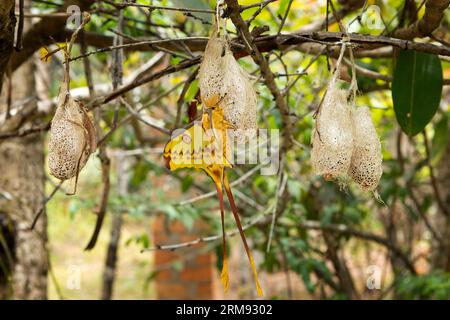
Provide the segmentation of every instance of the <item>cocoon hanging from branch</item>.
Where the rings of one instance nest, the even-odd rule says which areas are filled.
[[[381,144],[372,120],[370,111],[368,107],[360,107],[353,111],[352,118],[354,134],[354,145],[350,168],[349,171],[349,175],[359,186],[363,191],[375,191],[382,175],[382,159]]]
[[[72,98],[69,88],[70,80],[69,68],[70,66],[70,54],[72,46],[78,33],[90,19],[89,14],[83,13],[83,22],[76,30],[67,46],[62,48],[65,58],[64,80],[59,92],[57,108],[51,124],[48,148],[48,161],[50,173],[57,178],[64,181],[70,179],[75,178],[73,189],[70,194],[76,193],[76,189],[79,172],[83,169],[86,164],[91,153],[95,152],[96,146],[96,132],[92,121],[83,105]]]
[[[234,57],[227,40],[223,36],[219,36],[218,32],[214,31],[206,47],[202,63],[199,72],[199,84],[203,105],[207,108],[213,108],[217,107],[223,109],[224,113],[224,118],[236,129],[257,131],[257,100],[255,91],[247,73],[238,63]]]
[[[351,107],[347,101],[347,94],[346,90],[340,89],[336,80],[332,80],[321,105],[316,120],[312,140],[311,160],[314,172],[319,175],[323,175],[326,180],[333,180],[347,173],[350,165],[354,142],[353,137],[351,115]]]
[[[58,106],[52,121],[50,132],[48,151],[48,160],[50,172],[52,175],[61,180],[67,180],[78,176],[78,174],[86,164],[90,154],[94,152],[96,148],[96,135],[94,126],[84,107],[72,98],[69,93],[62,91],[58,98]]]

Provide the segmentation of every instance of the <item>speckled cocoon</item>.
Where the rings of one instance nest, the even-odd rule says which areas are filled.
[[[326,180],[333,180],[347,174],[350,166],[354,143],[352,125],[352,108],[347,101],[347,92],[338,87],[338,82],[333,78],[330,83],[316,119],[312,140],[311,160],[314,172],[319,175],[323,175]]]
[[[204,54],[203,60],[199,72],[199,83],[202,101],[206,108],[218,107],[223,109],[225,120],[229,122],[235,129],[248,130],[253,129],[256,133],[257,125],[257,100],[255,91],[247,73],[238,63],[234,57],[229,47],[227,40],[223,37],[218,37],[216,32],[214,32],[207,44]]]
[[[95,151],[96,143],[95,130],[91,120],[82,106],[72,98],[67,91],[62,90],[58,98],[58,106],[51,125],[48,149],[48,160],[50,172],[52,175],[61,180],[66,180],[76,176],[81,169],[85,166],[90,154]]]
[[[349,169],[349,175],[359,186],[363,191],[375,191],[382,175],[382,161],[381,144],[373,123],[372,120],[370,111],[368,107],[359,107],[354,110],[352,114],[352,118],[354,134],[354,145],[350,168]]]

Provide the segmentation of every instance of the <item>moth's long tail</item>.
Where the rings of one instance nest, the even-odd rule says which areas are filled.
[[[227,255],[226,244],[226,234],[225,230],[224,211],[224,203],[223,198],[222,183],[213,178],[213,179],[215,183],[219,200],[220,205],[221,217],[222,230],[223,250],[223,265],[221,275],[221,281],[223,285],[225,293],[226,291],[227,293],[229,286],[229,280]]]
[[[229,183],[227,176],[224,173],[223,185],[224,183],[225,190],[231,206],[232,212],[234,217],[241,237],[251,266],[256,287],[258,296],[262,296],[263,294],[258,278],[258,276],[254,261],[252,257],[251,252],[247,243],[240,219],[237,207],[235,203],[234,199]]]

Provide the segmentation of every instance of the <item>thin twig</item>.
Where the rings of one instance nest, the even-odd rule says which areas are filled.
[[[332,224],[324,225],[317,221],[308,220],[301,222],[296,226],[303,229],[324,230],[341,234],[351,235],[364,240],[375,242],[388,248],[403,261],[410,272],[416,274],[415,268],[407,256],[397,247],[392,244],[388,239],[378,235],[363,231],[351,228],[342,224]],[[141,252],[150,252],[158,250],[168,250],[173,251],[178,249],[190,247],[197,244],[202,243],[216,241],[222,238],[222,235],[213,235],[215,236],[203,237],[190,241],[173,244],[163,245],[156,245],[152,247],[141,250]],[[264,226],[272,220],[269,214],[273,207],[269,207],[265,212],[244,226],[243,229],[246,230],[254,226]],[[233,230],[235,231],[225,234],[229,237],[239,234],[238,230]]]
[[[255,43],[246,23],[240,15],[238,0],[226,0],[226,3],[231,11],[230,17],[233,22],[240,33],[242,39],[248,44],[249,48],[247,49],[252,58],[260,67],[261,73],[264,77],[266,85],[275,99],[278,108],[280,112],[283,124],[283,143],[281,153],[285,153],[291,144],[291,134],[292,126],[289,114],[289,108],[283,96],[277,86],[275,80],[275,78],[266,59],[262,55]]]
[[[111,68],[112,82],[113,90],[115,90],[122,85],[123,79],[123,49],[113,50],[112,56],[113,60]],[[124,12],[121,8],[119,11],[119,16],[117,24],[117,28],[118,32],[123,33],[124,16]],[[112,127],[115,127],[117,125],[118,117],[120,109],[120,103],[116,103],[114,111],[113,118]],[[120,35],[115,35],[113,41],[113,46],[119,46],[123,45],[123,37],[119,36]]]
[[[103,188],[99,206],[96,212],[97,218],[95,228],[90,240],[86,246],[85,251],[92,250],[95,246],[101,229],[106,212],[107,208],[110,189],[110,172],[111,162],[107,154],[105,146],[99,146],[99,157],[101,162],[102,180]]]
[[[64,181],[65,180],[61,180],[58,185],[56,185],[48,197],[45,198],[40,208],[35,214],[32,222],[30,226],[29,230],[33,230],[38,220],[42,214],[45,210],[46,204],[53,198],[56,193],[61,187]]]
[[[245,181],[255,173],[259,170],[261,169],[262,165],[261,164],[256,166],[237,179],[231,183],[230,182],[230,187],[234,187],[241,184],[241,183]],[[207,193],[206,193],[187,200],[182,201],[177,204],[181,206],[189,204],[202,200],[212,197],[216,195],[216,191],[212,191]]]
[[[215,235],[213,236],[203,237],[190,241],[175,244],[161,245],[156,245],[152,247],[141,250],[141,253],[146,252],[150,252],[158,250],[168,250],[173,251],[178,249],[185,248],[193,246],[197,244],[211,242],[222,239],[222,235]],[[242,227],[243,230],[246,230],[258,224],[259,223],[264,222],[263,218],[267,216],[267,210],[266,212],[255,218],[250,222]],[[239,234],[239,230],[236,230],[226,233],[226,237],[232,237]]]
[[[279,205],[279,200],[281,196],[284,191],[285,184],[287,181],[287,176],[284,172],[285,160],[285,154],[282,154],[281,157],[278,176],[277,182],[277,186],[275,196],[275,202],[274,207],[272,211],[272,217],[269,234],[266,250],[267,253],[270,252],[270,249],[274,231],[275,227],[276,218],[277,212]]]
[[[133,114],[129,114],[126,116],[118,122],[117,126],[113,128],[109,131],[100,139],[99,138],[98,146],[99,146],[103,145],[112,134],[119,128],[133,119],[134,115]],[[140,112],[149,106],[154,104],[177,89],[177,88],[184,83],[181,82],[169,90],[165,92],[156,98],[140,108],[135,112],[139,113]]]
[[[16,131],[12,132],[8,132],[0,133],[0,140],[16,137],[22,137],[41,132],[50,130],[51,122],[50,120],[47,124],[40,126],[30,128],[26,129],[20,129]]]
[[[277,35],[281,34],[281,32],[285,24],[290,11],[291,5],[292,7],[293,0],[290,0],[288,4],[287,8],[280,25],[278,29]]]
[[[112,1],[106,0],[102,1],[109,4],[119,9],[122,9],[126,7],[134,7],[145,8],[151,10],[163,10],[172,11],[187,12],[192,13],[190,12],[199,13],[207,13],[214,14],[215,12],[214,10],[208,9],[185,8],[179,7],[170,7],[160,6],[148,5],[133,3],[128,2],[120,3],[116,3]]]
[[[359,230],[353,229],[345,225],[335,225],[331,224],[327,225],[323,225],[317,221],[306,221],[298,225],[303,228],[312,229],[325,230],[335,232],[342,234],[346,234],[354,236],[363,239],[375,242],[384,246],[389,249],[403,261],[411,273],[416,274],[415,268],[409,259],[402,250],[392,244],[387,238]]]
[[[84,73],[89,91],[89,96],[91,99],[95,97],[95,88],[93,80],[92,71],[89,58],[85,57],[83,60]],[[80,50],[82,54],[86,52],[87,52],[87,47],[85,39],[85,31],[83,30],[80,34],[79,38],[80,40]]]
[[[134,42],[118,45],[114,45],[97,49],[75,57],[71,57],[70,61],[75,61],[87,56],[121,49],[136,47],[140,46],[145,45],[151,46],[156,45],[168,43],[175,43],[190,40],[192,41],[205,40],[209,39],[205,37],[185,37],[183,38],[162,39],[160,40],[148,40],[144,41]]]
[[[157,120],[152,118],[146,119],[142,116],[140,115],[138,111],[134,109],[126,99],[122,97],[120,97],[120,101],[123,103],[127,110],[139,120],[145,124],[167,135],[170,135],[171,131],[157,124]]]
[[[180,126],[181,122],[181,114],[183,105],[185,101],[185,96],[188,91],[191,84],[194,81],[198,74],[199,68],[196,68],[191,74],[188,78],[184,85],[177,102],[177,111],[176,118],[174,126],[174,128],[178,128]]]
[[[445,216],[449,217],[449,213],[448,209],[442,199],[436,178],[434,172],[433,166],[432,166],[430,161],[431,157],[430,149],[426,132],[426,128],[423,131],[423,136],[426,153],[426,160],[428,168],[429,168],[431,184],[435,195],[438,206],[442,212]]]
[[[259,14],[271,3],[274,1],[263,1],[265,2],[261,2],[258,9],[254,12],[251,18],[250,18],[246,21],[247,25],[250,25],[252,21],[256,19]]]
[[[266,0],[261,2],[247,5],[243,5],[239,6],[239,12],[243,12],[244,11],[252,8],[266,6],[273,2],[279,1],[277,0]]]
[[[183,70],[200,63],[200,57],[197,57],[193,59],[186,60],[174,66],[170,66],[156,73],[150,74],[141,78],[137,79],[131,83],[120,88],[100,98],[96,99],[88,104],[89,107],[94,108],[109,102],[115,99],[125,93],[146,83],[159,79],[164,76]]]

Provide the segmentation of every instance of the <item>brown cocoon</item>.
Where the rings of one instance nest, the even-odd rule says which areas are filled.
[[[48,158],[50,173],[57,178],[63,180],[69,179],[78,175],[79,171],[84,167],[91,153],[95,151],[96,147],[96,138],[95,129],[92,122],[83,106],[73,99],[67,91],[63,89],[58,98],[58,106],[51,124],[48,152]]]
[[[202,101],[206,108],[211,108],[218,107],[224,110],[224,118],[236,129],[257,131],[257,100],[255,91],[247,73],[238,63],[234,57],[225,38],[217,36],[217,32],[214,32],[207,44],[201,66],[199,72],[199,83]]]
[[[353,138],[351,114],[351,107],[347,101],[347,94],[345,90],[339,88],[336,80],[332,79],[328,88],[321,106],[317,115],[312,141],[311,160],[314,172],[319,175],[323,175],[326,180],[333,180],[347,173],[349,169],[353,150]]]
[[[372,120],[370,111],[368,107],[360,107],[353,111],[352,118],[354,134],[354,147],[349,171],[349,175],[360,187],[363,191],[375,191],[382,175],[382,161],[381,144],[373,123]]]

